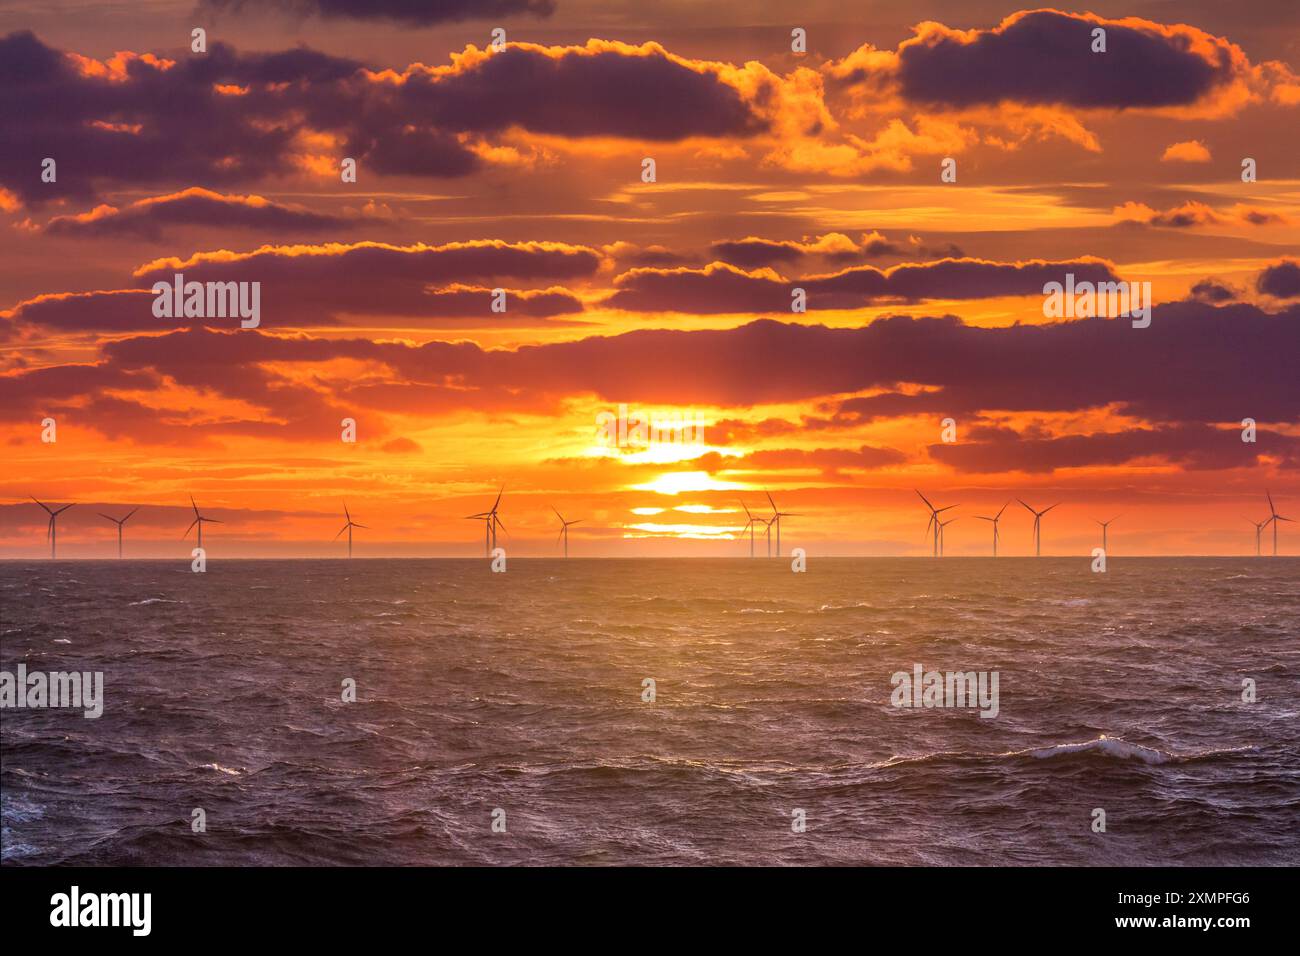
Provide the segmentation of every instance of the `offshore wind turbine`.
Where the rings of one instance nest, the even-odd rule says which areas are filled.
[[[225,523],[215,519],[206,518],[201,515],[191,494],[191,502],[195,517],[194,521],[187,528],[182,537],[183,539],[188,536],[189,532],[197,525],[197,547],[202,549],[202,530],[204,522],[211,523]]]
[[[496,532],[498,528],[505,531],[504,524],[500,521],[498,510],[504,490],[503,485],[492,508],[488,511],[466,516],[466,520],[485,520],[485,556],[491,557],[491,552],[496,548]]]
[[[352,559],[352,529],[357,528],[365,530],[369,530],[367,527],[353,522],[344,500],[343,505],[345,513],[346,524],[338,532],[333,540],[337,540],[340,535],[346,530],[348,534],[348,558]]]
[[[949,510],[957,505],[943,507],[936,509],[928,499],[918,490],[914,489],[925,505],[930,511],[930,516],[925,533],[930,534],[933,527],[933,556],[939,557],[939,514],[944,511]]]
[[[1104,522],[1093,520],[1102,527],[1103,533],[1103,542],[1102,549],[1108,553],[1107,542],[1107,533],[1108,525],[1119,517],[1118,515]]]
[[[1021,499],[1016,499],[1034,515],[1033,534],[1036,552],[1034,556],[1041,556],[1041,517],[1057,506],[1061,503],[1061,501],[1040,512],[1035,510]]]
[[[777,509],[770,493],[765,492],[773,511],[772,521],[775,522],[777,535],[777,550],[778,558],[781,554],[780,541],[780,520],[782,517],[801,516],[793,513],[782,513]]]
[[[1278,531],[1278,521],[1285,521],[1294,523],[1294,519],[1278,514],[1271,498],[1271,494],[1266,488],[1266,496],[1268,500],[1270,511],[1270,520],[1273,525],[1273,556],[1277,557]]]
[[[50,543],[51,547],[51,560],[55,559],[56,555],[56,549],[57,527],[56,520],[58,515],[72,507],[74,503],[70,503],[61,507],[56,509],[52,509],[42,502],[34,498],[34,496],[28,496],[50,515],[47,527],[47,539]]]
[[[980,519],[990,521],[993,528],[993,555],[996,559],[998,552],[998,546],[1000,535],[998,524],[1003,513],[1010,503],[1008,500],[1002,507],[996,515],[992,517],[984,516],[974,516]]]
[[[771,558],[771,530],[775,519],[764,519],[760,517],[756,517],[754,521],[764,523],[767,547],[767,557]]]
[[[944,553],[944,528],[958,519],[958,515],[945,521],[938,522],[939,542],[939,556],[942,557]]]
[[[119,559],[123,558],[123,526],[130,517],[139,510],[138,505],[120,519],[101,513],[100,516],[116,524],[118,533],[118,545]]]
[[[1263,528],[1268,526],[1272,519],[1271,517],[1261,522],[1256,522],[1249,519],[1245,519],[1255,527],[1256,535],[1257,557],[1261,556],[1261,536]]]
[[[568,559],[568,529],[570,525],[580,523],[583,519],[566,520],[553,505],[552,509],[560,520],[562,524],[560,535],[557,539],[557,545],[562,537],[563,538],[564,548],[564,557]]]
[[[755,528],[761,519],[755,517],[749,510],[742,499],[741,503],[748,519],[747,523],[742,530],[742,536],[745,530],[749,531],[751,538],[751,543],[750,554],[751,560],[755,555],[755,548],[754,544]]]

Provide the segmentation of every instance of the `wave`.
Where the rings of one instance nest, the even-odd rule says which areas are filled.
[[[137,606],[150,605],[160,603],[167,603],[178,604],[183,602],[175,600],[160,598],[148,598],[142,600],[128,603],[128,606]]]
[[[873,766],[890,767],[912,763],[924,763],[945,760],[994,760],[1012,758],[1048,759],[1083,754],[1093,755],[1122,760],[1135,760],[1152,766],[1170,763],[1181,763],[1241,753],[1256,752],[1259,748],[1253,745],[1180,754],[1128,742],[1120,738],[1101,735],[1096,739],[1000,753],[937,752],[915,756],[897,757]]]

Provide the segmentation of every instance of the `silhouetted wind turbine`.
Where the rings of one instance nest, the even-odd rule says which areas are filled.
[[[345,513],[346,524],[336,533],[335,540],[346,530],[348,534],[348,558],[352,559],[352,529],[357,528],[365,530],[369,530],[367,527],[353,522],[344,500],[343,505]]]
[[[568,558],[568,529],[570,525],[580,523],[583,519],[566,520],[553,505],[552,509],[560,520],[562,524],[560,535],[557,539],[557,545],[562,537],[564,544],[564,557]]]
[[[496,532],[498,527],[505,531],[504,526],[498,515],[498,509],[504,490],[503,485],[491,510],[466,517],[466,520],[485,520],[485,555],[491,557],[491,553],[496,547]]]
[[[1035,510],[1021,499],[1016,499],[1034,515],[1033,533],[1036,551],[1036,556],[1041,556],[1041,517],[1060,504],[1059,502],[1040,512]]]
[[[74,503],[70,503],[59,508],[53,510],[45,504],[34,498],[34,496],[28,496],[50,515],[47,527],[47,538],[51,545],[51,560],[55,559],[56,555],[56,547],[57,529],[56,520],[58,515],[72,507]]]
[[[114,518],[103,513],[98,513],[102,517],[117,524],[119,553],[119,559],[123,558],[123,526],[130,517],[139,510],[138,505],[120,519]]]
[[[748,519],[747,523],[742,530],[742,535],[747,529],[751,536],[751,560],[755,555],[754,538],[756,525],[760,520],[753,515],[742,500],[741,503]]]
[[[1294,523],[1294,519],[1278,514],[1271,499],[1271,494],[1266,488],[1266,496],[1268,500],[1271,515],[1269,520],[1273,523],[1273,556],[1277,556],[1278,521],[1285,521]]]
[[[939,538],[939,556],[942,557],[944,553],[944,530],[948,524],[952,523],[958,519],[958,517],[953,517],[946,521],[938,522]]]
[[[1107,533],[1108,525],[1119,517],[1118,515],[1104,522],[1095,520],[1103,529],[1103,549],[1108,555],[1107,540]]]
[[[781,556],[780,537],[780,520],[782,517],[801,516],[793,513],[782,513],[777,509],[770,493],[765,492],[773,511],[773,516],[771,520],[775,522],[777,535],[777,555]]]
[[[1249,519],[1245,519],[1255,527],[1256,533],[1257,557],[1261,555],[1261,539],[1262,529],[1268,526],[1272,519],[1271,517],[1261,522],[1256,522]]]
[[[938,517],[940,512],[945,511],[958,506],[956,505],[936,509],[926,497],[922,494],[918,490],[914,489],[926,506],[930,511],[930,516],[927,526],[926,533],[929,535],[933,526],[933,556],[939,557],[939,532]]]
[[[201,515],[191,494],[192,507],[195,515],[194,520],[183,535],[183,539],[188,536],[189,532],[197,526],[197,547],[202,549],[202,530],[204,522],[211,523],[224,523],[216,519],[205,518]]]
[[[998,523],[1003,513],[1010,503],[1008,500],[1003,506],[996,515],[992,517],[984,516],[974,516],[981,519],[991,521],[993,529],[993,557],[997,557],[1000,534],[999,530]]]

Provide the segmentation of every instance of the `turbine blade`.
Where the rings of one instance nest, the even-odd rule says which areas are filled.
[[[348,525],[346,525],[338,531],[332,540],[337,540],[342,534],[342,533],[348,529]]]
[[[492,511],[496,511],[500,503],[504,490],[504,484],[500,490],[497,498],[493,506]]]
[[[1038,514],[1044,515],[1059,505],[1063,502],[1058,502]]]
[[[199,521],[197,517],[186,530],[182,536],[182,540],[186,537]]]
[[[1002,507],[997,514],[997,518],[1000,518],[1002,514],[1011,502],[1007,501]]]
[[[131,510],[128,514],[121,519],[121,522],[124,523],[132,516],[138,511],[140,506],[137,506]]]
[[[74,505],[76,503],[70,503],[52,512],[56,516]]]
[[[370,527],[354,523],[351,523],[351,526],[358,529],[369,530]]]
[[[199,514],[196,504],[192,495],[191,496],[192,507],[197,518]]]
[[[918,489],[914,489],[923,502],[933,511],[933,507],[929,500],[922,494],[920,493]]]
[[[47,512],[47,513],[52,514],[51,509],[43,503],[31,496],[28,496],[35,502]]]
[[[223,521],[216,519],[203,518],[200,520],[210,523],[224,523]]]
[[[1024,506],[1029,511],[1037,516],[1037,512],[1020,498],[1015,499]]]

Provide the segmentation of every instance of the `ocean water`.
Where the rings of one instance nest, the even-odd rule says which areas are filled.
[[[4,865],[43,864],[1083,864],[1300,864],[1300,559],[1112,559],[1107,574],[1091,574],[1088,559],[812,559],[805,575],[776,560],[517,560],[495,575],[483,560],[214,561],[198,576],[183,562],[0,562],[0,669],[103,671],[104,716],[90,721],[77,710],[0,710],[0,807]],[[892,673],[924,669],[999,672],[999,712],[892,707]],[[1258,702],[1241,701],[1243,678],[1256,681]],[[206,833],[190,831],[193,808],[206,811]],[[357,681],[357,702],[341,700],[346,678]],[[1094,808],[1106,811],[1106,833],[1093,832]],[[644,678],[655,680],[655,702],[642,701]],[[505,833],[492,832],[495,810],[504,811]],[[804,810],[805,832],[793,830],[794,810]]]

